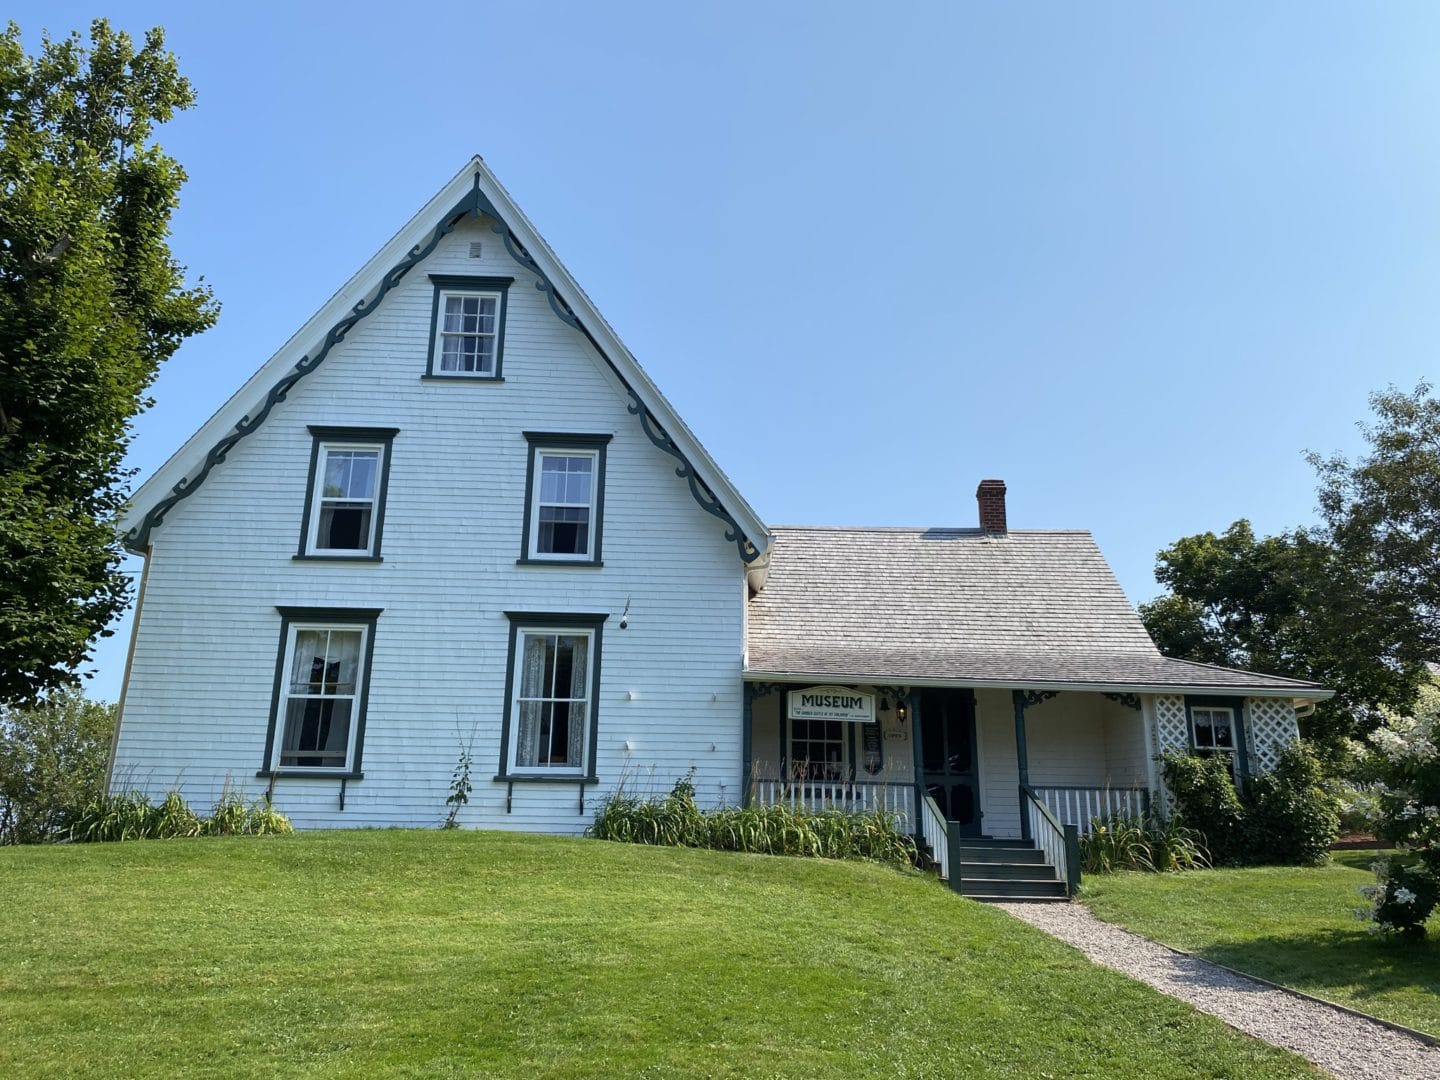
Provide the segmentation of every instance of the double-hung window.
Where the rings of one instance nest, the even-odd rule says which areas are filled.
[[[273,772],[314,772],[318,774],[356,775],[359,771],[375,626],[380,612],[376,609],[322,609],[279,608],[282,619],[280,650],[263,774]]]
[[[436,378],[501,381],[506,301],[512,278],[443,275],[429,275],[435,289],[432,313],[432,325],[426,376]]]
[[[606,449],[611,436],[525,432],[530,447],[527,483],[526,514],[522,531],[522,563],[538,562],[600,565],[601,557]]]
[[[299,558],[379,559],[392,443],[397,429],[328,427],[312,425],[309,429],[314,438]]]
[[[507,613],[511,621],[512,669],[510,673],[503,753],[506,777],[593,777],[601,629],[605,615]]]

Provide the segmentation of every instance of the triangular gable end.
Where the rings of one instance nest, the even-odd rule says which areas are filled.
[[[653,444],[677,459],[676,476],[686,481],[695,502],[726,525],[725,538],[734,543],[744,564],[755,562],[769,547],[769,531],[675,412],[478,155],[374,257],[138,490],[121,518],[122,542],[130,552],[145,553],[151,533],[173,507],[193,493],[236,445],[256,430],[296,384],[320,365],[353,328],[379,307],[385,296],[464,219],[488,216],[511,258],[534,276],[556,316],[585,336],[619,380],[630,398],[628,409]],[[322,343],[289,364],[290,356],[319,335]]]

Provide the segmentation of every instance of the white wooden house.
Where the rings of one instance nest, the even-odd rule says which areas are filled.
[[[1237,769],[1263,769],[1296,730],[1296,708],[1327,695],[1315,685],[1167,660],[1157,653],[1087,533],[1007,531],[1003,485],[981,484],[979,529],[768,529],[695,439],[482,161],[474,158],[138,490],[122,523],[126,546],[146,558],[111,767],[111,789],[180,790],[203,806],[228,787],[251,796],[266,790],[299,827],[437,825],[462,747],[471,750],[475,788],[461,822],[478,827],[580,832],[601,796],[619,786],[660,791],[691,769],[704,804],[778,798],[895,807],[919,831],[928,808],[957,835],[1030,838],[1035,805],[1083,826],[1093,811],[1140,805],[1158,786],[1153,756],[1164,747],[1197,745],[1235,754]]]

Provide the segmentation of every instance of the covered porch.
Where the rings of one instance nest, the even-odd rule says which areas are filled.
[[[1060,824],[1087,831],[1093,819],[1114,816],[1139,817],[1148,814],[1155,785],[1153,757],[1140,697],[1134,694],[952,686],[918,687],[857,683],[826,685],[746,681],[744,786],[749,802],[865,810],[879,808],[898,814],[908,832],[921,833],[923,800],[928,796],[944,821],[956,823],[963,838],[1031,840],[1034,833],[1028,801],[1040,802]]]

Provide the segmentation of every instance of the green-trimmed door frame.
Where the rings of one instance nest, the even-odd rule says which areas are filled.
[[[932,715],[926,723],[919,718],[924,708],[916,710],[915,738],[918,747],[922,723],[930,740],[939,739],[943,764],[941,771],[926,770],[923,748],[917,751],[918,794],[924,795],[933,786],[949,788],[964,786],[969,787],[973,808],[971,821],[960,825],[961,836],[978,838],[983,832],[983,819],[978,751],[976,698],[972,688],[929,688],[921,692],[920,697],[946,695],[950,700],[946,708],[960,708],[966,720],[964,727],[966,733],[969,768],[962,770],[950,769],[949,764],[955,756],[948,745],[946,732],[941,726],[945,718],[943,714]],[[949,821],[949,793],[942,807]]]

